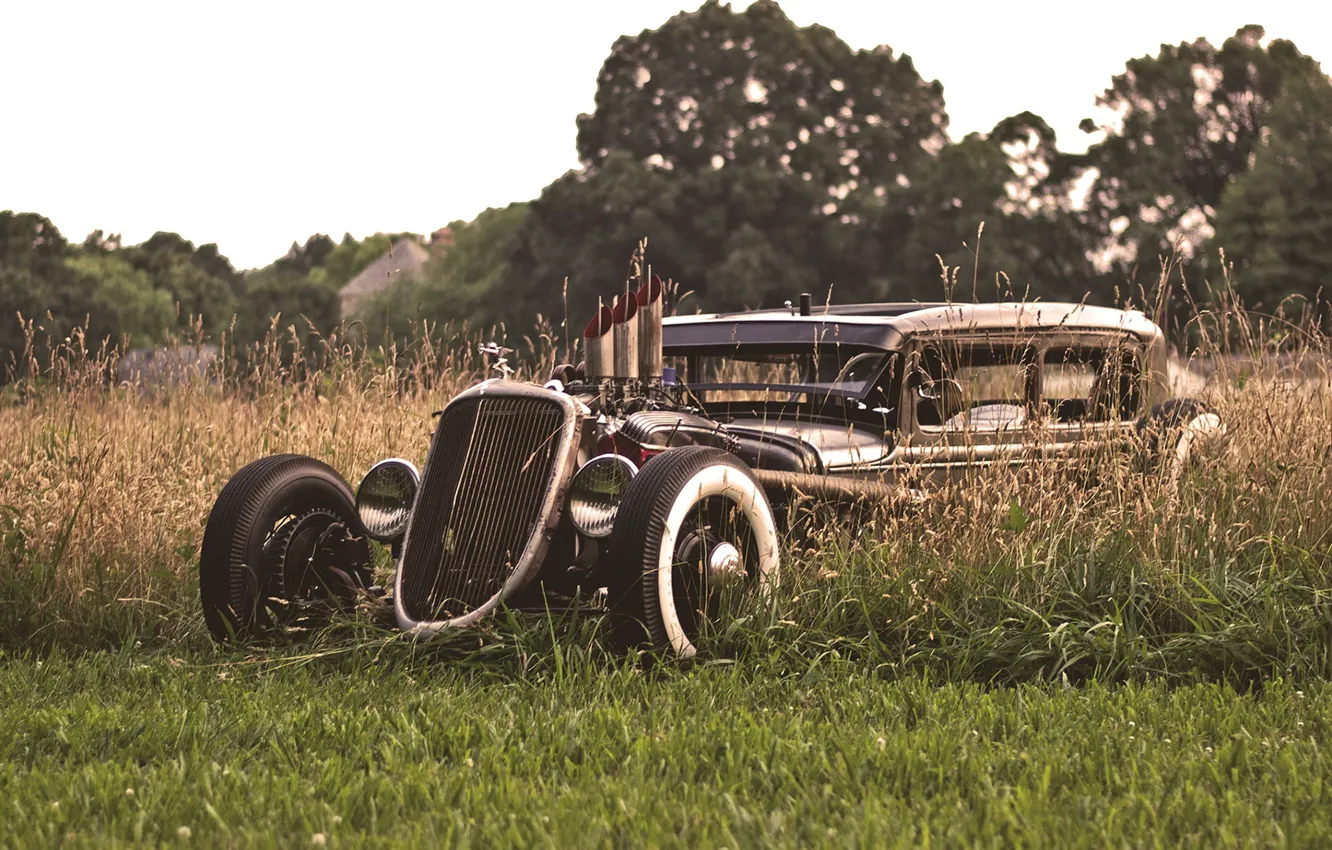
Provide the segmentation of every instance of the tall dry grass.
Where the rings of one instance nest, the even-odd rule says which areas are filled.
[[[755,612],[755,628],[720,635],[731,652],[786,656],[797,668],[811,658],[843,658],[898,672],[922,667],[985,680],[1153,675],[1250,681],[1274,675],[1332,675],[1332,366],[1327,339],[1316,323],[1252,314],[1227,297],[1221,309],[1199,312],[1187,329],[1195,347],[1172,357],[1170,382],[1175,395],[1202,399],[1218,411],[1228,430],[1226,440],[1203,447],[1181,480],[1173,481],[1147,459],[1146,445],[1086,458],[1078,469],[983,469],[908,516],[868,513],[859,524],[818,524],[772,613]]]
[[[801,659],[833,652],[895,670],[940,667],[982,680],[1152,674],[1247,679],[1275,674],[1332,675],[1332,385],[1326,372],[1291,380],[1260,372],[1256,377],[1215,376],[1204,392],[1229,426],[1229,440],[1204,451],[1177,486],[1151,468],[1144,470],[1136,453],[1095,457],[1095,482],[1076,481],[1066,472],[1043,470],[1024,475],[989,469],[909,516],[872,516],[853,534],[842,524],[821,525],[770,620],[767,648]],[[737,648],[759,649],[749,635],[737,635]]]
[[[477,348],[495,334],[448,328],[424,328],[408,345],[373,348],[332,337],[310,352],[279,333],[251,352],[230,352],[204,373],[167,388],[115,383],[117,350],[104,345],[94,348],[77,334],[67,340],[33,340],[21,369],[0,397],[0,644],[104,644],[144,638],[175,639],[198,633],[195,573],[202,530],[211,504],[229,476],[248,462],[270,453],[297,452],[323,459],[354,482],[375,460],[398,455],[422,463],[435,412],[458,392],[489,375],[488,360]],[[549,332],[540,328],[510,359],[519,378],[550,374],[555,351]]]
[[[1083,487],[1061,472],[991,473],[908,517],[876,515],[818,526],[792,542],[785,585],[775,604],[725,625],[715,637],[723,651],[799,666],[814,658],[841,658],[897,670],[926,665],[984,678],[1123,674],[1133,670],[1248,676],[1282,670],[1332,672],[1332,570],[1332,377],[1322,358],[1328,347],[1314,328],[1273,325],[1233,307],[1201,315],[1190,330],[1198,345],[1178,365],[1178,382],[1216,406],[1231,431],[1226,448],[1207,453],[1177,489],[1142,471],[1136,454],[1098,458],[1096,482]],[[428,329],[400,351],[324,339],[315,351],[302,351],[282,333],[244,358],[228,351],[205,378],[162,391],[113,384],[115,349],[70,340],[36,340],[0,397],[0,646],[116,645],[135,640],[203,640],[195,580],[199,541],[212,500],[235,469],[264,454],[293,451],[324,459],[353,481],[375,461],[391,454],[422,461],[435,409],[488,373],[477,335],[464,329]],[[543,328],[514,357],[519,377],[544,378],[563,346]]]

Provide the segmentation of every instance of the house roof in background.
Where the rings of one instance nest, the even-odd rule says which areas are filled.
[[[403,238],[391,245],[390,249],[350,280],[340,291],[340,295],[344,298],[368,295],[379,291],[387,286],[395,275],[418,270],[432,257],[427,250],[410,238]]]

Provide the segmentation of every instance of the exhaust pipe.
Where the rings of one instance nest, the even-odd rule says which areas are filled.
[[[827,476],[818,474],[790,472],[755,468],[751,472],[753,478],[767,490],[775,494],[796,491],[807,496],[838,503],[848,503],[864,500],[901,511],[921,506],[930,498],[925,491],[873,479]]]
[[[614,376],[613,350],[614,346],[612,330],[613,324],[613,316],[611,308],[601,304],[597,313],[586,327],[583,336],[584,347],[585,375],[588,380],[596,381]]]
[[[663,338],[662,334],[664,301],[662,280],[657,276],[653,275],[636,293],[638,313],[639,336],[637,353],[638,359],[638,375],[645,380],[661,380],[663,373]]]
[[[637,299],[632,292],[628,291],[617,298],[612,311],[613,333],[613,376],[618,379],[638,378],[638,338]]]

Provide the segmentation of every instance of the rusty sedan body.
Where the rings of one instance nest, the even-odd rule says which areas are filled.
[[[1074,304],[872,304],[822,308],[804,316],[785,311],[678,317],[665,322],[666,353],[701,408],[733,433],[759,442],[744,455],[757,470],[826,479],[759,473],[771,485],[800,480],[817,492],[857,491],[856,479],[890,485],[900,481],[926,485],[974,473],[978,467],[1051,459],[1133,435],[1152,408],[1168,399],[1165,344],[1161,330],[1142,313]]]

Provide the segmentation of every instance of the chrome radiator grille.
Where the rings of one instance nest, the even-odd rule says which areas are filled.
[[[413,622],[439,622],[465,616],[495,597],[515,573],[528,571],[545,553],[546,538],[574,461],[574,417],[568,398],[531,387],[517,387],[465,393],[454,400],[442,414],[435,432],[404,545],[398,585],[401,609]]]

